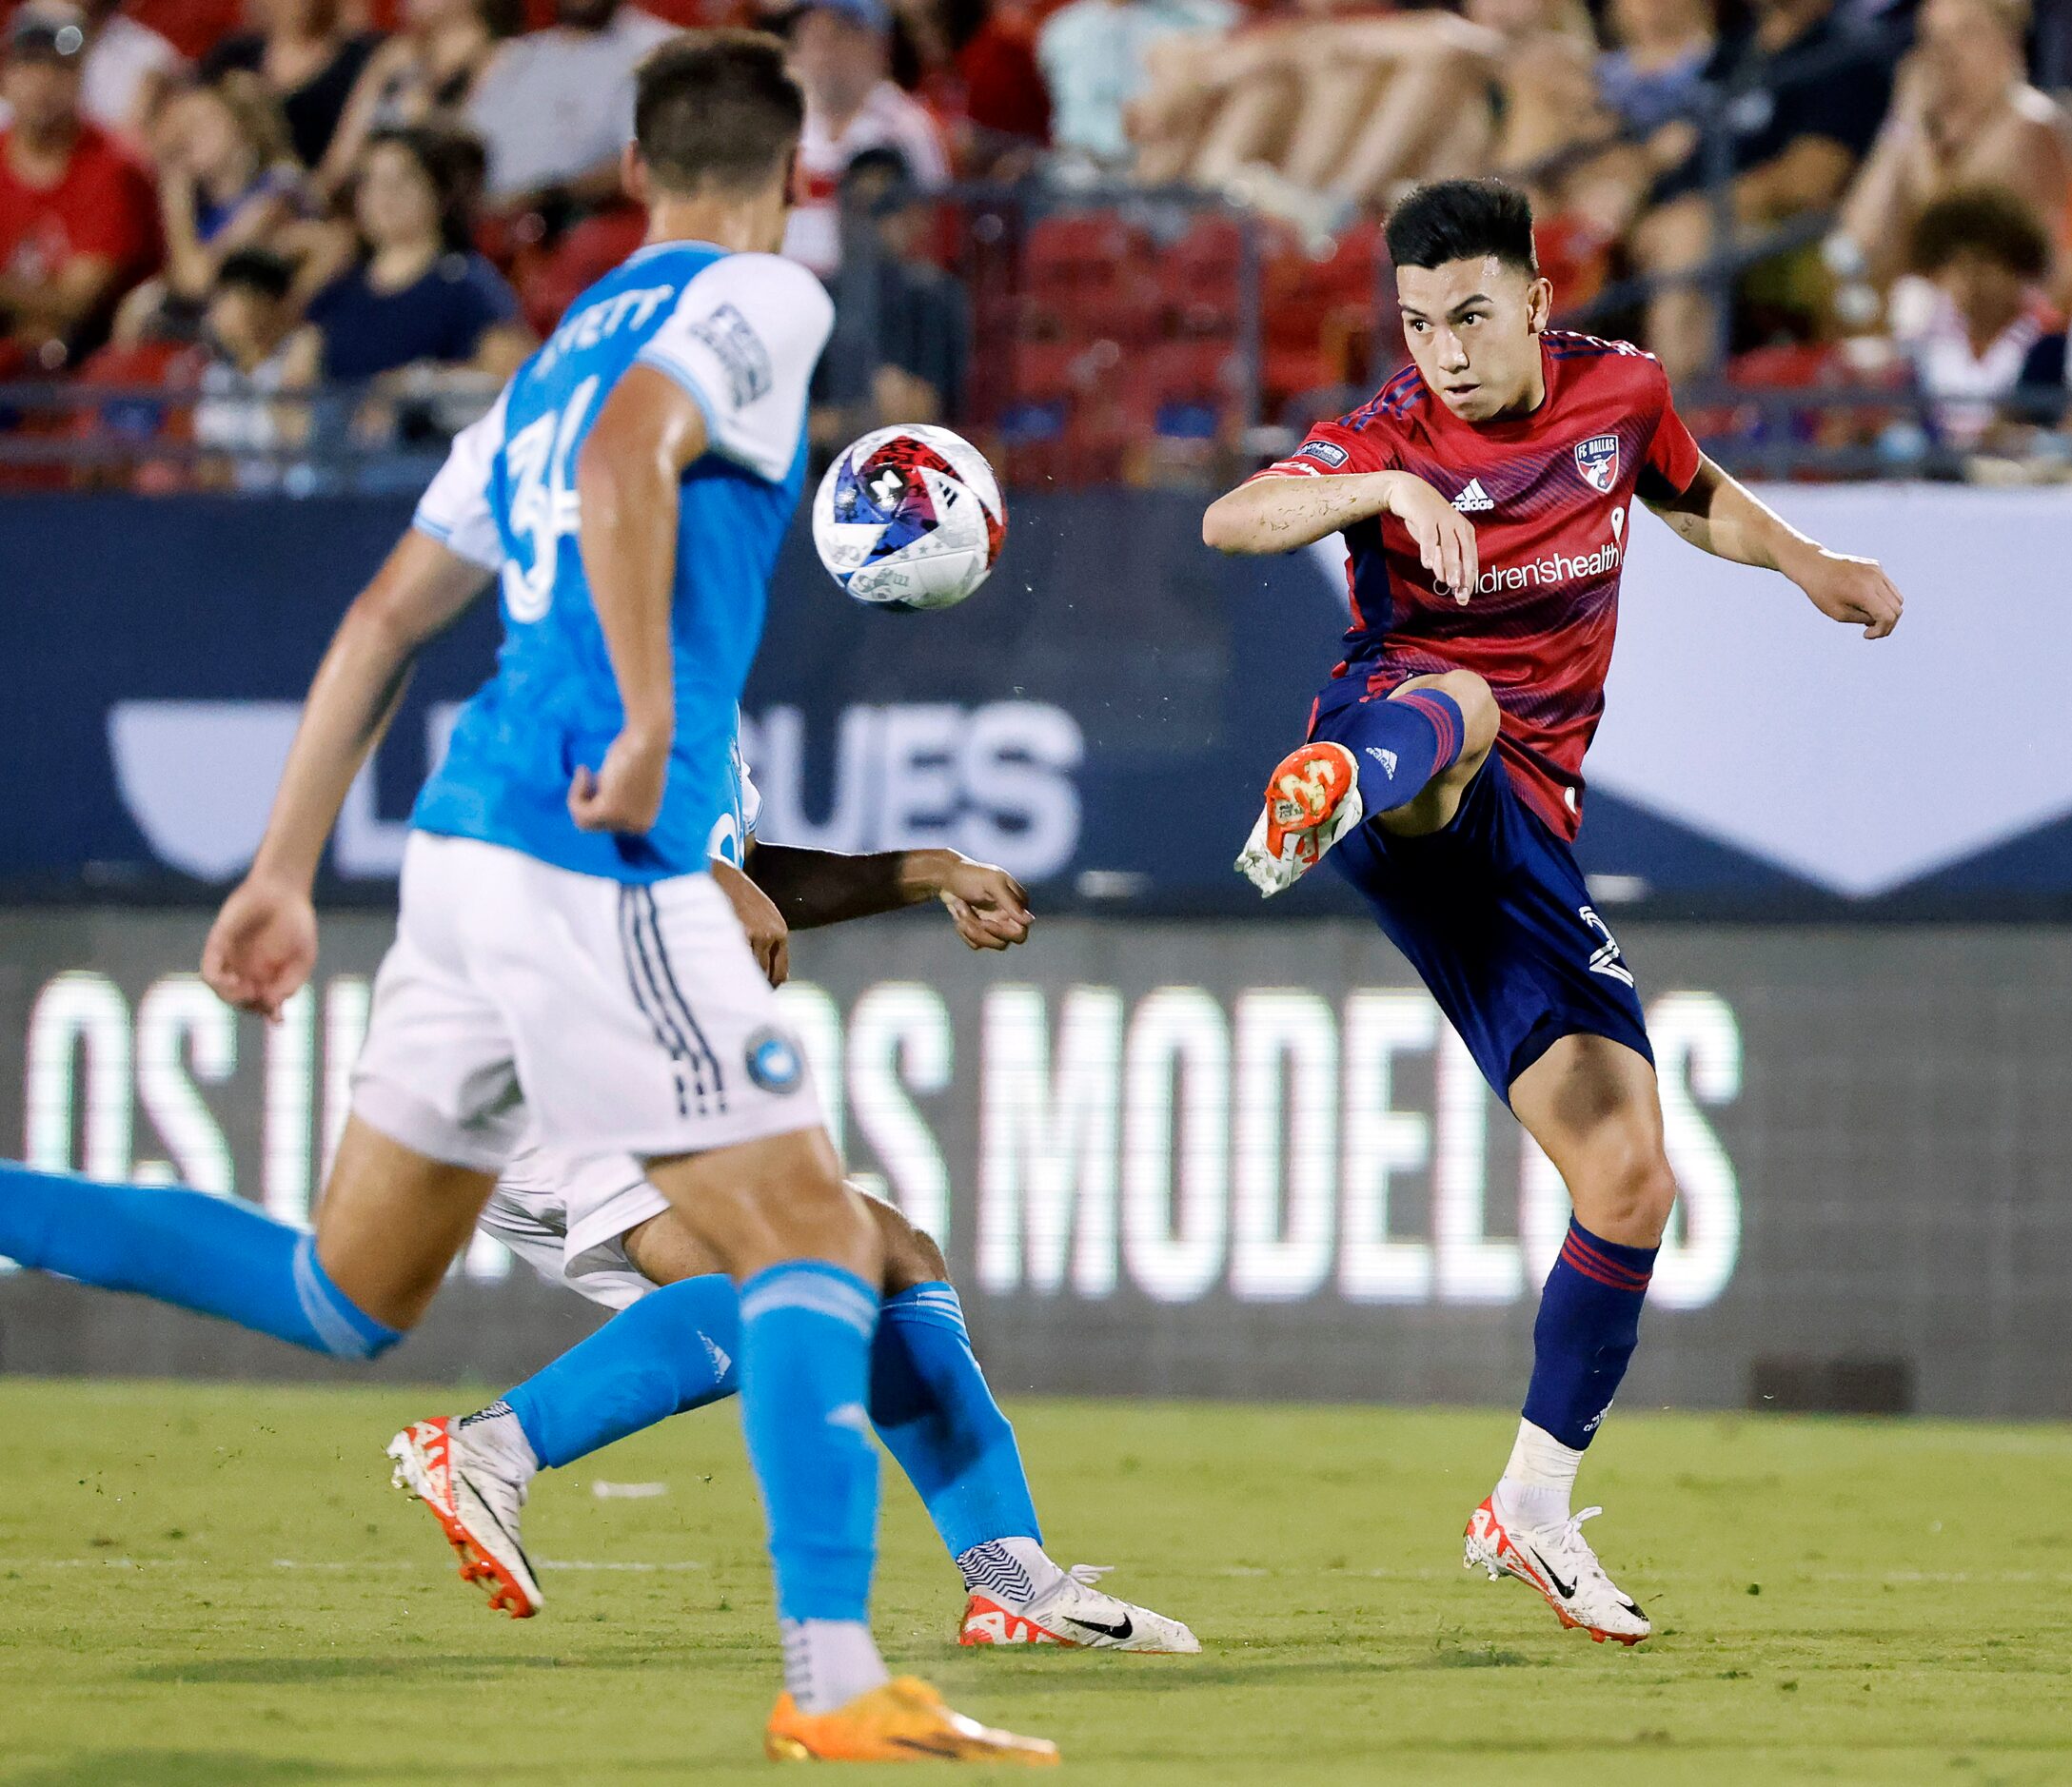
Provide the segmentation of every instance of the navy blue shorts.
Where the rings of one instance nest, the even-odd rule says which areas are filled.
[[[1510,1085],[1561,1036],[1579,1032],[1611,1038],[1653,1061],[1639,996],[1615,939],[1596,913],[1573,852],[1517,796],[1500,754],[1492,751],[1446,831],[1418,837],[1391,836],[1370,821],[1340,841],[1327,858],[1367,900],[1379,924],[1414,968],[1470,1051],[1489,1083],[1507,1103]],[[1313,736],[1331,738],[1330,716],[1323,716]]]

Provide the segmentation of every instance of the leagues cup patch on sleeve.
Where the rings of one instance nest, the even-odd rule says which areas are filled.
[[[1312,440],[1304,442],[1292,458],[1307,458],[1332,469],[1341,468],[1347,463],[1349,456],[1345,448],[1328,441]]]
[[[689,325],[689,333],[706,346],[725,370],[730,381],[732,401],[736,409],[744,408],[772,387],[773,374],[769,354],[764,343],[739,309],[731,303],[722,303],[706,317]]]

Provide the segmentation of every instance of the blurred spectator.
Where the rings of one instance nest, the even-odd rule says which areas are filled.
[[[503,381],[537,344],[520,318],[517,297],[496,269],[472,248],[464,199],[467,175],[451,141],[419,128],[378,131],[368,141],[351,188],[360,252],[355,265],[316,297],[308,318],[323,336],[323,372],[332,381],[360,382],[405,367],[463,368]]]
[[[163,35],[121,10],[121,0],[92,0],[73,12],[65,0],[31,0],[40,9],[65,10],[87,31],[87,45],[83,67],[80,108],[83,116],[133,148],[141,140],[160,102],[183,65],[178,51]],[[9,121],[5,103],[0,101],[0,128]]]
[[[82,18],[74,10],[39,4],[22,7],[11,20],[0,89],[11,111],[11,122],[0,135],[0,371],[56,371],[95,343],[122,293],[155,265],[158,245],[149,178],[99,128],[81,116],[80,90],[86,34]]]
[[[1657,178],[1686,161],[1696,139],[1689,116],[1701,101],[1707,71],[1719,49],[1713,0],[1610,0],[1606,19],[1617,47],[1595,57],[1593,130],[1616,131],[1622,142],[1571,167],[1541,195],[1549,211],[1559,210],[1576,221],[1595,241],[1608,245],[1628,230]]]
[[[503,43],[477,81],[466,108],[466,122],[485,144],[488,156],[486,196],[500,209],[540,208],[558,213],[610,202],[619,192],[620,157],[632,133],[634,71],[644,54],[673,34],[670,26],[618,0],[557,0],[555,25]]]
[[[840,260],[840,221],[837,196],[840,178],[854,158],[867,148],[884,147],[898,150],[917,186],[929,189],[945,183],[949,170],[940,133],[926,110],[888,77],[888,56],[891,20],[883,0],[811,0],[791,25],[792,69],[805,92],[805,119],[799,153],[798,195],[784,240],[784,252],[824,277],[833,273]]]
[[[90,0],[86,9],[89,39],[82,79],[81,108],[87,119],[127,141],[142,141],[160,104],[185,65],[169,40],[122,10],[121,0]]]
[[[1753,0],[1754,25],[1722,44],[1706,75],[1727,91],[1723,113],[1731,213],[1738,230],[1748,233],[1835,205],[1857,162],[1876,137],[1890,91],[1890,72],[1868,41],[1853,35],[1835,17],[1835,0]],[[1648,272],[1669,277],[1701,266],[1714,250],[1712,206],[1706,192],[1707,147],[1690,132],[1690,153],[1657,184],[1655,209],[1642,221],[1632,240],[1636,259]],[[1691,376],[1707,364],[1715,336],[1713,299],[1701,285],[1673,280],[1659,290],[1648,305],[1648,343],[1675,379]]]
[[[2072,191],[2072,140],[2063,109],[2025,79],[2023,49],[2029,17],[2028,0],[1926,0],[1919,23],[1917,46],[1900,69],[1891,112],[1845,202],[1837,237],[1829,245],[1829,264],[1845,276],[1863,274],[1881,285],[1897,271],[1912,223],[1932,201],[1960,187],[2001,186],[2021,198],[2053,229],[2062,225]]]
[[[1597,83],[1605,106],[1627,134],[1643,141],[1686,113],[1696,98],[1719,43],[1712,0],[1610,0],[1606,16],[1615,46],[1597,60]]]
[[[1051,103],[1036,53],[1036,23],[1031,7],[1018,0],[898,0],[899,21],[921,67],[915,90],[950,135],[952,167],[978,178],[1015,178],[1027,171],[1036,152],[1051,141]]]
[[[859,151],[843,175],[839,194],[844,241],[841,270],[832,284],[838,322],[815,379],[813,437],[830,450],[870,428],[892,422],[949,422],[959,414],[970,352],[971,324],[966,297],[956,280],[927,261],[918,250],[929,223],[929,209],[898,151],[880,146]]]
[[[1576,0],[1468,0],[1467,16],[1500,39],[1489,100],[1490,164],[1503,177],[1523,183],[1536,183],[1544,166],[1586,144],[1605,140],[1616,128],[1616,119],[1601,102],[1597,79],[1598,47],[1588,16]],[[1549,170],[1543,190],[1550,205],[1566,175]]]
[[[1590,71],[1596,45],[1580,0],[1468,0],[1466,21],[1436,10],[1394,16],[1356,0],[1296,0],[1291,9],[1213,44],[1191,41],[1161,46],[1154,58],[1161,87],[1140,110],[1147,178],[1182,176],[1279,213],[1321,240],[1336,233],[1359,206],[1384,207],[1407,182],[1452,169],[1527,169],[1577,143],[1607,134]],[[1172,131],[1187,132],[1189,107],[1195,110],[1195,139],[1183,161],[1173,161]],[[1171,98],[1175,82],[1192,89],[1192,97]]]
[[[210,79],[227,70],[242,69],[256,73],[280,102],[296,158],[308,169],[320,166],[353,88],[380,41],[376,35],[348,31],[339,0],[252,0],[266,25],[263,31],[235,34],[222,41],[201,65],[204,77]]]
[[[404,29],[385,42],[370,59],[355,86],[318,174],[323,190],[336,193],[349,181],[369,135],[375,130],[458,121],[464,113],[478,83],[500,43],[523,29],[523,0],[403,0]]]
[[[1957,190],[1926,206],[1909,232],[1908,254],[1917,280],[1895,291],[1892,306],[1892,338],[1912,369],[1917,387],[1936,402],[1931,413],[1939,434],[1955,446],[1978,445],[1996,417],[2000,400],[2021,383],[2028,357],[2045,336],[2048,319],[2042,284],[2051,263],[2050,243],[2023,197],[2006,188],[1988,187]]]
[[[284,482],[285,468],[275,455],[302,446],[311,433],[308,403],[276,400],[311,389],[317,383],[321,344],[315,330],[300,322],[290,294],[294,268],[284,259],[256,248],[230,255],[217,272],[207,304],[203,332],[208,358],[199,379],[204,396],[194,410],[193,430],[196,443],[228,453],[227,479],[240,488],[263,489]]]
[[[199,304],[213,288],[218,268],[230,254],[251,247],[268,246],[302,207],[306,180],[292,154],[282,109],[255,74],[232,69],[212,83],[186,89],[166,106],[157,129],[160,212],[166,245],[165,288],[172,299]]]
[[[1050,91],[1055,146],[1105,167],[1122,167],[1132,157],[1132,108],[1152,98],[1154,85],[1164,89],[1140,127],[1155,159],[1140,171],[1154,183],[1175,179],[1182,173],[1201,108],[1197,62],[1175,59],[1154,74],[1154,50],[1175,40],[1194,40],[1196,47],[1219,40],[1243,15],[1231,0],[1071,0],[1042,24],[1036,50]]]

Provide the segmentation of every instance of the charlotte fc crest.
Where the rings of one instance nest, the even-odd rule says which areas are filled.
[[[1616,435],[1608,434],[1589,438],[1574,445],[1574,456],[1579,470],[1586,481],[1598,492],[1609,494],[1617,481],[1619,461],[1619,442]]]

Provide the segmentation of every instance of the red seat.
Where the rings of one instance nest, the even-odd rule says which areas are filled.
[[[523,258],[514,271],[514,279],[528,323],[542,335],[549,334],[575,298],[638,248],[644,238],[645,224],[639,211],[616,208],[585,219],[571,226],[552,250],[543,256]]]

